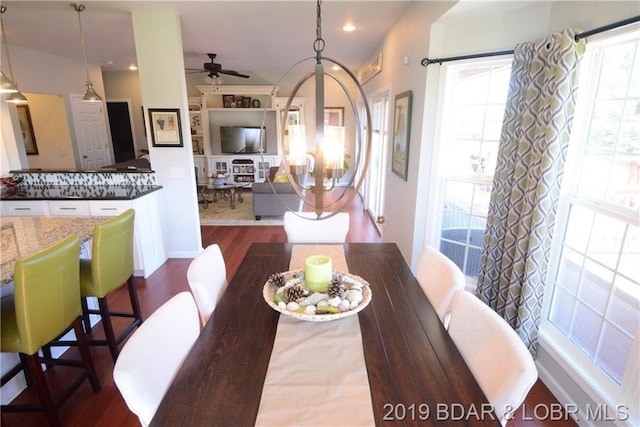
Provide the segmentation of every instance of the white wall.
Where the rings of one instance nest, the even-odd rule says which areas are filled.
[[[28,106],[31,116],[38,153],[37,155],[27,155],[28,168],[55,169],[74,169],[76,165],[70,131],[68,125],[64,98],[60,95],[55,95],[36,93],[24,93],[28,100]]]
[[[394,98],[400,93],[411,90],[413,96],[411,129],[410,133],[408,178],[407,182],[390,171],[391,153],[388,153],[388,163],[386,167],[386,181],[384,212],[387,218],[383,230],[383,241],[396,243],[409,265],[422,247],[424,222],[423,199],[425,195],[419,191],[422,173],[421,154],[429,142],[423,135],[423,119],[425,102],[426,70],[420,66],[420,61],[427,53],[429,44],[431,24],[456,3],[450,1],[440,2],[413,2],[387,35],[381,48],[383,53],[383,70],[364,85],[365,91],[369,94],[374,93],[383,88],[389,88],[391,105],[389,129],[392,129]],[[408,59],[408,64],[404,64],[405,55]],[[378,52],[371,52],[372,57]]]
[[[142,101],[146,115],[149,108],[175,108],[180,110],[183,143],[183,147],[150,147],[150,160],[157,175],[157,180],[164,190],[164,209],[157,214],[164,216],[170,258],[194,258],[202,248],[190,127],[179,18],[173,10],[140,10],[132,13],[134,33],[141,86]],[[151,131],[147,128],[148,141]]]
[[[22,92],[26,94],[45,94],[62,96],[64,103],[64,108],[67,112],[71,111],[70,102],[70,94],[84,94],[86,77],[84,63],[14,46],[9,46],[12,62],[14,76]],[[91,79],[94,83],[94,87],[99,94],[104,94],[101,71],[99,67],[90,65],[89,70]],[[9,170],[26,168],[28,159],[22,162],[11,161],[7,163],[3,158],[1,174],[7,174]],[[72,146],[76,145],[76,139],[70,113],[66,118],[67,127],[71,140]],[[67,164],[57,150],[53,165],[45,167],[56,167],[62,163]],[[9,132],[12,128],[3,130],[3,137],[0,144],[14,144],[13,138],[4,138],[5,132]],[[46,159],[38,160],[38,167],[43,167]],[[38,106],[38,99],[34,99],[34,106]],[[41,126],[37,121],[33,126]],[[80,167],[78,162],[72,167]],[[7,110],[2,109],[3,116]],[[4,48],[2,50],[4,62]],[[104,112],[106,121],[106,109]]]

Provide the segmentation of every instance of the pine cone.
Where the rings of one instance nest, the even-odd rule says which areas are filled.
[[[329,285],[327,289],[327,292],[330,298],[334,298],[336,297],[343,298],[345,294],[345,290],[344,285],[343,285],[341,280],[337,279],[333,279],[331,283]]]
[[[304,296],[305,292],[305,291],[301,285],[297,284],[298,285],[291,286],[284,289],[284,296],[285,298],[288,302],[295,301]]]
[[[279,273],[274,273],[270,275],[269,279],[268,279],[273,289],[276,290],[285,285],[285,278],[283,273],[277,272]]]

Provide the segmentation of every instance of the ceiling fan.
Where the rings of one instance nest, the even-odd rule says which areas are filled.
[[[210,58],[210,62],[203,64],[203,69],[186,69],[186,73],[198,73],[207,72],[209,78],[220,78],[219,74],[225,74],[238,77],[244,78],[248,78],[251,76],[244,74],[240,73],[236,71],[232,70],[223,69],[221,64],[213,62],[218,54],[213,53],[209,53],[206,55]]]

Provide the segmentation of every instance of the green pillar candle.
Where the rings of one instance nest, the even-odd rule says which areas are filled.
[[[332,278],[332,261],[330,257],[325,255],[314,255],[305,259],[305,278],[307,289],[318,292],[326,292],[329,284]]]

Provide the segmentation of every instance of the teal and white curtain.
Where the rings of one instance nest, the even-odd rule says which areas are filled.
[[[579,62],[584,51],[584,41],[575,42],[575,33],[570,29],[541,40],[518,45],[515,49],[508,95],[481,258],[477,289],[478,296],[506,320],[514,328],[534,356],[535,354],[543,299],[544,281],[548,266],[551,241],[576,98]]]

